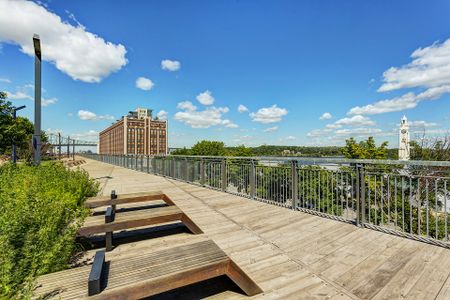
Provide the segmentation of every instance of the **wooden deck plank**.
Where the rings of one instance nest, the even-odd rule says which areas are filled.
[[[174,180],[127,170],[119,167],[107,168],[112,175],[105,185],[105,194],[112,189],[129,192],[159,189],[165,194],[225,252],[249,275],[262,287],[265,293],[255,298],[312,299],[322,298],[339,299],[355,299],[369,297],[397,296],[400,289],[405,298],[416,298],[439,295],[443,300],[447,296],[450,283],[448,277],[449,270],[444,269],[450,254],[449,250],[429,245],[433,251],[425,255],[423,251],[424,244],[367,229],[362,229],[350,224],[339,222],[236,196]],[[91,170],[100,176],[99,167],[109,165],[87,160],[82,167]],[[414,247],[410,259],[402,259],[401,252]],[[364,284],[369,288],[367,292],[361,291]],[[367,281],[367,277],[376,283],[372,286]],[[423,269],[412,276],[415,271],[424,265]],[[430,274],[436,268],[436,274]],[[404,281],[408,275],[412,278]],[[408,288],[402,290],[402,285]]]
[[[110,223],[105,223],[103,215],[97,216],[92,216],[87,218],[83,226],[78,231],[78,236],[86,236],[98,233],[121,230],[161,223],[163,223],[180,220],[183,214],[179,208],[175,206],[169,206],[167,207],[154,208],[135,211],[117,213],[114,221]]]

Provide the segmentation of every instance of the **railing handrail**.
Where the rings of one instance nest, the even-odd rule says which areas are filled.
[[[365,164],[390,165],[413,166],[444,167],[450,167],[450,161],[435,161],[413,160],[404,160],[382,159],[354,159],[325,157],[291,157],[269,156],[254,156],[250,157],[232,156],[208,156],[186,155],[155,155],[152,157],[174,157],[185,158],[208,159],[218,159],[216,160],[227,159],[252,160],[281,161],[290,161],[305,162],[313,164],[335,163],[336,164]]]
[[[393,176],[383,173],[373,173],[373,167],[366,169],[367,165],[420,166],[429,167],[450,166],[450,162],[422,161],[374,160],[335,158],[287,157],[273,157],[269,156],[251,157],[175,155],[158,155],[154,156],[142,155],[127,155],[83,154],[88,157],[127,168],[175,179],[284,207],[354,224],[359,226],[382,231],[445,247],[450,249],[449,235],[450,175],[434,176],[436,170],[429,168],[430,173],[416,175],[413,169],[397,170],[386,168]],[[336,164],[342,172],[334,168],[312,169],[302,167],[303,165]],[[284,163],[282,168],[279,163]]]

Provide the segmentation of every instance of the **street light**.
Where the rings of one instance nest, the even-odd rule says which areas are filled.
[[[40,38],[38,34],[34,34],[33,38],[33,42],[35,54],[35,101],[34,124],[33,146],[34,150],[34,161],[35,165],[39,165],[41,160],[41,53]]]
[[[15,165],[17,159],[16,150],[15,138],[13,136],[12,153],[12,160]],[[17,117],[16,112],[18,111],[25,108],[26,107],[24,104],[23,106],[17,107],[13,107],[12,110],[13,117],[14,123],[15,125],[16,115]]]

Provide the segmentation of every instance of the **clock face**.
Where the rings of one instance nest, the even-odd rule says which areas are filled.
[[[405,134],[407,131],[404,129],[402,129],[401,132],[403,134]]]

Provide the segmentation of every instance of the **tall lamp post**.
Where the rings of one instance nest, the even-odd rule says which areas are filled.
[[[17,159],[16,148],[15,139],[13,139],[12,150],[12,160],[14,164],[16,163]],[[26,107],[24,104],[23,106],[17,107],[13,107],[12,110],[13,117],[14,123],[15,125],[15,121],[17,116],[16,112],[20,110],[25,108]]]
[[[41,53],[40,38],[38,34],[34,34],[33,38],[33,42],[35,54],[35,101],[34,124],[33,146],[34,150],[34,161],[35,165],[39,165],[41,160]]]

